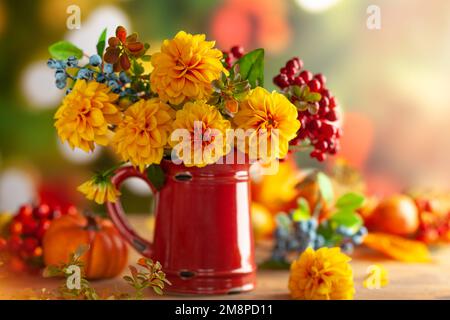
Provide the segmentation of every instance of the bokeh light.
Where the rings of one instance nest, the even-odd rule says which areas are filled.
[[[35,184],[30,174],[23,170],[15,167],[11,167],[0,172],[0,211],[6,211],[11,212],[16,210],[22,204],[34,201],[36,197],[36,191]]]
[[[76,45],[88,54],[94,54],[96,51],[96,44],[99,36],[105,27],[106,29],[107,27],[108,37],[113,35],[117,26],[121,25],[130,30],[130,23],[128,18],[124,11],[117,7],[107,5],[109,6],[101,6],[92,11],[88,18],[84,21],[83,21],[80,29],[70,30],[66,36],[66,40],[70,41]]]
[[[57,137],[57,143],[58,149],[63,157],[67,160],[73,163],[80,164],[85,164],[90,163],[94,161],[99,157],[101,153],[102,147],[98,146],[91,152],[87,153],[82,150],[77,148],[71,149],[67,143],[62,143]]]
[[[307,11],[312,12],[321,12],[326,10],[332,7],[337,4],[341,0],[296,0],[296,1],[300,7],[301,7]]]
[[[228,0],[218,7],[213,17],[211,27],[213,37],[221,48],[228,49],[235,45],[241,45],[247,48],[263,47],[267,52],[274,53],[282,52],[288,45],[291,38],[291,29],[287,21],[287,4],[285,0],[280,0],[276,2],[269,0],[248,0],[244,1]]]
[[[32,107],[40,109],[53,108],[58,105],[63,95],[63,91],[57,89],[54,83],[54,70],[49,69],[46,65],[46,61],[40,60],[35,62],[34,62],[27,66],[22,73],[21,86],[22,91],[29,105]]]
[[[150,196],[152,193],[150,188],[147,184],[146,182],[141,179],[137,178],[128,178],[123,184],[124,186],[134,194],[140,196]]]

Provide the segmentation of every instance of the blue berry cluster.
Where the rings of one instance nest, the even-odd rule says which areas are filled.
[[[49,59],[47,63],[47,66],[52,69],[55,69],[55,84],[58,89],[64,89],[67,85],[67,79],[69,78],[74,79],[71,75],[66,72],[66,68],[76,68],[78,65],[78,61],[75,57],[71,57],[66,60],[61,60]]]
[[[123,71],[118,74],[114,72],[112,64],[105,63],[103,66],[103,70],[100,69],[102,64],[102,59],[98,54],[90,56],[89,63],[82,67],[80,66],[77,57],[70,57],[65,60],[61,60],[49,59],[47,63],[48,67],[55,70],[55,84],[58,89],[64,89],[67,85],[67,79],[77,80],[78,79],[82,79],[90,81],[94,80],[100,83],[104,83],[111,88],[111,91],[123,97],[128,96],[134,98],[138,97],[136,91],[126,86],[127,84],[131,83],[131,80],[127,74]],[[67,71],[67,68],[74,68],[78,70],[75,76],[71,76]],[[70,88],[66,90],[66,94],[70,93],[71,89]]]
[[[295,221],[292,214],[283,214],[284,223],[278,223],[274,233],[275,241],[275,245],[272,254],[272,260],[282,262],[287,262],[287,255],[291,252],[302,253],[306,248],[310,247],[316,250],[322,247],[331,247],[340,246],[343,252],[350,253],[353,251],[355,245],[360,245],[364,237],[367,233],[367,229],[363,226],[351,229],[343,226],[336,226],[327,219],[319,224],[316,218],[312,217],[308,219],[304,219],[299,221]]]
[[[362,226],[359,229],[355,230],[341,226],[336,227],[336,233],[341,236],[341,242],[340,246],[342,250],[343,251],[347,253],[351,253],[356,245],[358,245],[362,244],[364,237],[367,233],[367,231],[366,227]]]

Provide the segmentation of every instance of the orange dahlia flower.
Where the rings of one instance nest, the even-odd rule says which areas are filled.
[[[257,87],[250,92],[239,106],[239,110],[236,114],[233,120],[238,129],[248,130],[253,129],[255,133],[250,135],[240,136],[238,143],[238,148],[248,153],[251,159],[260,159],[269,160],[275,158],[284,158],[287,154],[289,145],[289,141],[296,137],[296,134],[300,127],[300,123],[297,119],[297,109],[285,96],[275,91],[271,93],[262,87]],[[265,143],[265,149],[260,147]],[[267,152],[264,155],[263,150]]]
[[[116,124],[120,122],[120,112],[114,103],[117,99],[118,95],[111,93],[109,88],[105,85],[95,81],[87,82],[84,80],[77,80],[72,90],[64,99],[54,118],[56,119],[55,125],[58,135],[64,144],[66,140],[72,149],[77,147],[87,152],[94,150],[94,143],[101,145],[107,145],[109,141],[107,137],[109,124]]]
[[[169,142],[178,158],[182,160],[185,166],[193,166],[202,167],[216,162],[231,149],[229,144],[227,144],[226,133],[231,126],[230,122],[222,117],[216,107],[209,105],[203,101],[196,101],[194,102],[189,102],[184,105],[183,109],[176,112],[176,118],[172,126],[173,131]]]
[[[151,62],[154,68],[151,77],[151,89],[157,93],[162,101],[177,105],[182,103],[190,99],[194,100],[207,98],[212,92],[212,87],[211,82],[218,79],[223,71],[225,70],[221,62],[222,56],[222,52],[214,47],[215,41],[205,41],[205,35],[192,35],[180,30],[173,40],[164,40],[161,51],[152,55]]]
[[[168,136],[171,130],[171,125],[175,112],[171,107],[161,101],[157,98],[153,98],[149,100],[140,100],[128,108],[124,113],[124,118],[117,128],[113,140],[117,153],[121,156],[124,161],[130,161],[133,165],[138,166],[142,172],[146,165],[155,164],[159,164],[163,157],[164,148],[167,144],[168,140]]]
[[[347,300],[352,299],[355,291],[353,277],[353,272],[349,263],[351,259],[340,251],[340,248],[330,248],[324,247],[315,251],[311,248],[306,249],[297,260],[292,263],[290,270],[290,275],[288,287],[291,295],[293,299],[318,300]]]

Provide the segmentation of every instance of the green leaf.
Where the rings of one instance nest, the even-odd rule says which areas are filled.
[[[326,241],[330,241],[334,234],[334,231],[332,227],[331,223],[320,223],[318,228],[316,232],[324,237]]]
[[[59,60],[65,60],[70,57],[73,56],[79,59],[83,56],[83,52],[82,50],[71,43],[66,41],[61,41],[51,45],[48,49],[49,52],[52,57],[53,58]]]
[[[90,246],[86,244],[82,244],[78,246],[74,253],[74,258],[77,259],[78,259],[84,254],[88,251]]]
[[[151,60],[151,55],[143,55],[141,58],[142,60],[147,62]]]
[[[331,221],[335,222],[338,225],[346,227],[351,229],[355,228],[355,229],[361,226],[363,222],[361,217],[357,213],[352,210],[340,210],[334,214],[331,218]]]
[[[275,219],[278,226],[285,229],[289,229],[291,225],[291,221],[287,214],[283,212],[279,212],[281,213],[276,214]]]
[[[132,68],[132,72],[133,72],[135,76],[139,76],[143,74],[144,72],[145,71],[143,66],[135,60],[133,60]]]
[[[55,277],[55,276],[59,276],[61,275],[61,271],[57,266],[49,265],[43,270],[43,274],[42,274],[44,278]]]
[[[164,172],[160,166],[155,164],[152,165],[147,168],[147,176],[150,181],[154,187],[155,189],[160,190],[163,186],[165,182],[165,176]]]
[[[321,94],[316,92],[311,92],[307,94],[306,99],[309,102],[319,102],[321,99]]]
[[[292,213],[292,219],[293,221],[297,221],[308,220],[311,216],[309,204],[306,199],[302,197],[302,198],[297,199],[298,204],[298,208]]]
[[[99,54],[102,58],[106,43],[107,28],[105,28],[102,32],[99,38],[96,47],[98,56]]]
[[[317,175],[317,181],[322,198],[324,199],[327,204],[331,204],[333,201],[334,195],[332,183],[329,177],[320,171]]]
[[[363,195],[351,192],[346,194],[342,196],[337,200],[335,205],[337,209],[342,210],[355,210],[361,207],[364,202],[365,199]]]
[[[264,86],[264,49],[257,49],[250,52],[245,55],[239,59],[236,63],[239,67],[239,72],[243,79],[248,80],[252,88],[259,86]]]
[[[297,85],[294,85],[292,91],[293,89],[293,93],[296,97],[300,97],[302,96],[304,91],[304,87],[301,87]]]
[[[163,291],[161,290],[162,289],[156,286],[154,286],[153,289],[155,293],[159,295],[163,295]]]

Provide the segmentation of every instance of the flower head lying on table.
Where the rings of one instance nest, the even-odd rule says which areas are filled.
[[[315,251],[311,248],[307,248],[300,256],[297,260],[292,263],[290,271],[289,285],[289,290],[292,298],[296,299],[311,300],[347,300],[352,299],[355,292],[353,278],[353,272],[349,263],[351,259],[340,251],[340,248],[328,248],[324,247]]]

